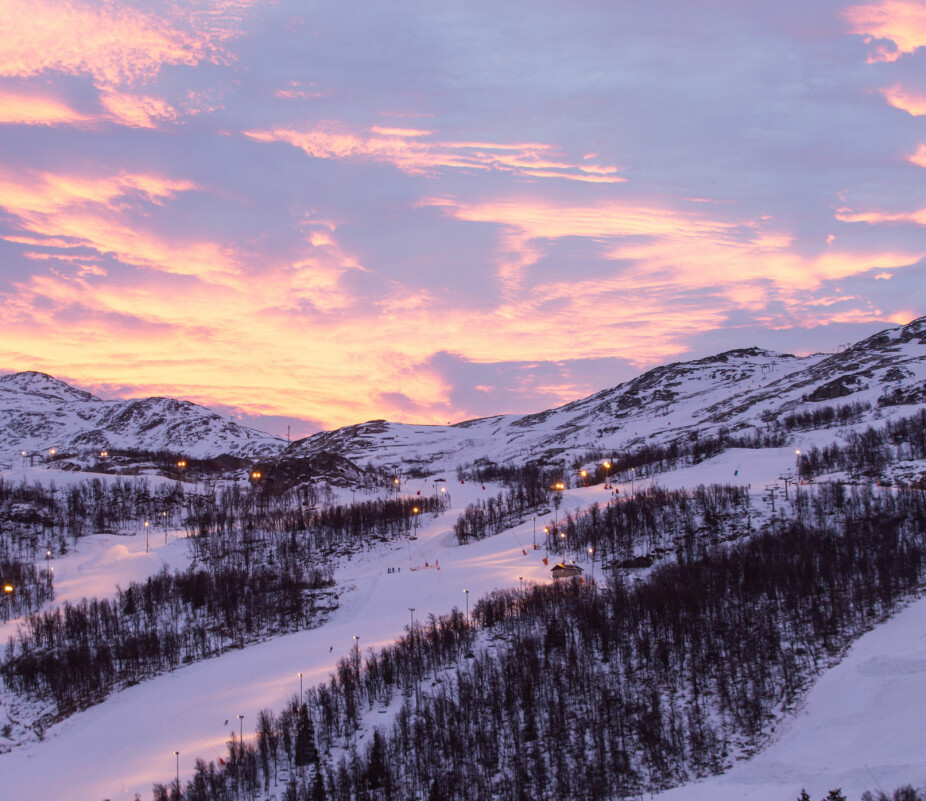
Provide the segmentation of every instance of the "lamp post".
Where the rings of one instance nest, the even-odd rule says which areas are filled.
[[[300,682],[300,707],[303,703],[303,673],[299,671],[298,675]]]
[[[5,594],[7,598],[7,622],[12,618],[12,595],[14,591],[13,585],[9,584],[5,584],[3,589]]]
[[[561,531],[560,536],[562,541],[563,551],[563,563],[565,566],[566,560],[566,531]]]
[[[177,787],[178,799],[180,796],[179,767],[179,756],[180,752],[175,749],[174,753],[176,760],[176,785]]]
[[[592,566],[591,573],[591,579],[594,583],[594,548],[589,546],[588,551],[591,561]]]
[[[470,591],[467,589],[463,589],[466,599],[466,616],[465,620],[468,627],[469,625],[469,605],[468,596]]]
[[[149,521],[144,521],[144,525],[146,536],[146,554],[149,553]]]
[[[410,631],[413,629],[414,625],[414,613],[416,609],[412,607],[409,608],[410,614]]]
[[[46,573],[50,575],[50,562],[51,550],[47,548],[46,553]]]
[[[518,576],[519,584],[519,590],[523,595],[523,576]]]
[[[418,517],[419,511],[418,507],[413,507],[414,523],[414,538],[417,539],[417,535]]]
[[[606,473],[605,489],[610,489],[610,482],[609,473],[611,465],[609,461],[606,460],[601,463],[605,467]]]
[[[635,468],[631,467],[631,497],[634,497],[634,488]]]
[[[536,536],[536,517],[532,515],[533,535],[533,549],[537,551]]]
[[[239,720],[240,727],[239,738],[239,747],[243,748],[243,721],[244,715],[240,714],[236,716]]]

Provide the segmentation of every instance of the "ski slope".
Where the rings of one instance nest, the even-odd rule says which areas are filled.
[[[218,760],[243,714],[244,737],[250,737],[260,708],[280,708],[286,698],[299,691],[299,671],[306,687],[326,680],[340,658],[350,653],[358,636],[362,650],[387,644],[401,634],[411,621],[466,608],[468,588],[470,605],[492,589],[550,580],[543,549],[532,549],[534,521],[529,518],[512,530],[462,547],[457,545],[451,530],[457,515],[467,504],[498,489],[458,483],[448,474],[446,483],[419,482],[405,486],[412,494],[448,491],[453,508],[441,517],[421,519],[416,540],[385,545],[341,561],[336,570],[340,606],[322,628],[286,635],[185,667],[111,695],[107,700],[50,728],[42,742],[30,742],[0,756],[1,798],[34,801],[150,798],[152,782],[168,782],[175,773],[174,751],[180,751],[180,778],[190,777],[195,759]],[[820,678],[799,715],[783,723],[768,749],[748,763],[736,765],[728,774],[662,794],[664,799],[752,799],[792,801],[804,785],[814,798],[839,785],[853,798],[875,784],[865,765],[887,789],[903,782],[926,782],[926,746],[923,723],[926,705],[926,600],[917,602],[857,642],[846,661]],[[178,536],[158,537],[154,552],[145,555],[142,537],[82,539],[77,553],[54,562],[62,580],[59,598],[111,594],[116,586],[156,571],[163,562],[182,568],[185,543]],[[732,450],[701,464],[659,476],[660,484],[673,489],[720,481],[749,484],[755,494],[794,466],[794,448],[760,451]],[[566,491],[559,515],[611,497],[600,485]],[[538,533],[553,515],[535,520]],[[51,471],[42,471],[45,480],[58,479]],[[619,485],[620,494],[629,494],[630,484]],[[650,484],[637,481],[637,492]]]

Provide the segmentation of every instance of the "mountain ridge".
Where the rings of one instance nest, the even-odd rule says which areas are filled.
[[[226,454],[253,459],[301,459],[327,453],[382,466],[429,471],[486,458],[502,462],[574,457],[585,451],[617,451],[651,443],[664,444],[724,428],[734,430],[756,429],[779,416],[822,403],[834,403],[848,397],[870,405],[872,420],[888,412],[889,408],[926,400],[926,316],[902,326],[886,329],[836,352],[797,356],[750,346],[695,359],[657,366],[627,381],[554,408],[526,414],[498,414],[445,425],[398,423],[379,418],[317,433],[294,442],[244,427],[192,402],[163,397],[108,402],[44,373],[28,371],[0,377],[0,433],[15,451],[54,447],[176,450],[199,458]]]

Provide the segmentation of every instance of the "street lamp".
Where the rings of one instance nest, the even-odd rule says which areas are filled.
[[[418,517],[419,511],[418,507],[413,507],[414,521],[414,537],[417,538],[417,533]]]
[[[413,629],[414,625],[414,613],[416,610],[416,608],[411,607],[409,608],[410,614],[410,631]]]
[[[469,603],[468,596],[470,591],[467,589],[463,589],[466,599],[466,621],[467,627],[469,624]]]
[[[244,715],[240,714],[236,716],[239,720],[240,725],[239,742],[239,746],[243,748],[243,721]]]
[[[609,473],[611,465],[609,461],[606,460],[601,463],[605,468],[606,472],[606,476],[605,489],[611,489],[610,482]]]
[[[594,548],[589,546],[588,551],[591,561],[592,566],[591,575],[591,579],[594,583]]]
[[[177,787],[178,799],[180,796],[179,767],[179,756],[180,752],[175,749],[174,754],[176,758],[176,785]]]
[[[303,702],[303,673],[299,671],[298,676],[300,680],[300,707]]]
[[[258,471],[253,471],[251,474],[251,479],[255,481],[256,481],[260,480],[262,474]]]
[[[566,531],[560,532],[560,536],[562,540],[563,552],[563,563],[565,566],[566,560]]]
[[[146,536],[146,554],[149,553],[149,521],[145,520],[144,524]]]
[[[522,594],[523,594],[523,576],[518,576],[519,584],[519,589]]]
[[[8,600],[8,609],[7,620],[10,620],[12,617],[12,596],[14,589],[13,585],[9,584],[4,584],[4,592]]]

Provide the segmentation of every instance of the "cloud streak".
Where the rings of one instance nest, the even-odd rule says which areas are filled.
[[[312,159],[355,160],[389,164],[410,175],[437,176],[442,170],[496,171],[526,178],[554,178],[593,183],[619,183],[626,180],[617,175],[617,167],[571,162],[556,155],[555,148],[548,144],[439,141],[429,141],[432,131],[374,126],[365,133],[357,133],[335,123],[314,127],[248,131],[245,135],[259,142],[285,142],[303,151]]]

